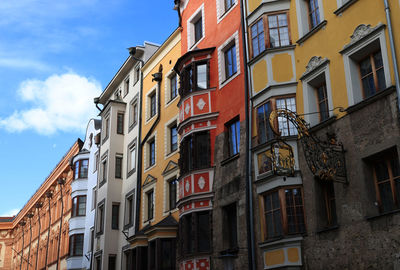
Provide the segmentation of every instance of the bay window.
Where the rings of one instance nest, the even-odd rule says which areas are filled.
[[[179,166],[182,174],[188,172],[192,170],[200,169],[209,167],[211,159],[210,154],[210,135],[208,131],[198,132],[186,136],[182,141],[180,149],[180,153]]]
[[[194,91],[203,90],[209,88],[209,69],[207,61],[201,61],[197,62],[193,62],[183,69],[180,75],[181,81],[180,95],[183,96]]]
[[[82,159],[84,160],[79,160],[74,163],[74,179],[88,178],[88,159]]]

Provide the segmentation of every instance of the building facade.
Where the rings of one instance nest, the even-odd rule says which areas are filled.
[[[92,269],[93,258],[94,232],[94,227],[96,203],[96,196],[97,174],[98,169],[96,161],[96,156],[99,150],[100,134],[101,124],[100,120],[91,119],[88,124],[84,143],[80,151],[71,161],[74,172],[73,179],[71,186],[71,192],[72,204],[71,217],[69,220],[69,245],[70,243],[69,255],[67,259],[67,269]]]
[[[248,269],[246,202],[246,175],[245,91],[242,32],[240,1],[197,1],[175,1],[182,29],[181,56],[175,65],[175,71],[180,75],[178,132],[180,141],[179,180],[179,231],[177,263],[180,269]]]
[[[68,222],[71,216],[72,207],[71,192],[71,185],[73,178],[73,171],[70,165],[70,161],[80,150],[83,142],[78,139],[72,146],[43,183],[16,216],[11,218],[1,219],[0,226],[0,269],[67,269],[67,258],[70,252],[69,238],[68,234],[69,226]]]
[[[252,146],[253,176],[255,191],[255,220],[257,261],[258,269],[288,268],[325,269],[394,269],[398,267],[397,244],[387,245],[388,241],[395,244],[400,232],[396,223],[398,219],[397,188],[395,184],[397,180],[399,133],[398,80],[395,55],[400,50],[391,43],[392,36],[395,44],[399,44],[398,25],[399,1],[380,1],[326,1],[322,0],[270,1],[244,0],[250,94],[250,103],[253,110]],[[280,175],[276,170],[272,148],[281,147],[283,142],[293,149],[294,172],[289,175]],[[277,109],[294,112],[274,118],[274,126],[270,127],[270,113]],[[331,169],[328,177],[321,168],[321,164]],[[279,130],[280,136],[274,134],[273,129]]]

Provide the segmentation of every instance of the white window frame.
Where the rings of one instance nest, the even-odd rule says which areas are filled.
[[[178,115],[176,115],[176,116],[165,123],[165,126],[164,131],[165,129],[164,138],[164,159],[166,159],[170,157],[179,151],[179,135],[177,135],[178,137],[178,146],[176,150],[171,152],[169,151],[171,148],[171,132],[170,134],[171,127],[174,123],[175,122],[177,126],[178,124]]]
[[[173,209],[170,209],[170,202],[169,198],[170,196],[169,183],[174,179],[178,180],[178,174],[179,170],[177,169],[176,169],[164,176],[164,193],[163,212],[163,216],[166,216],[177,211],[179,208],[177,207]],[[179,196],[179,184],[177,181],[176,188],[176,198],[178,202]]]
[[[158,87],[157,85],[147,93],[146,94],[146,124],[156,117],[159,112],[158,111],[158,91]],[[153,116],[149,116],[151,115],[151,96],[154,94],[156,98],[156,112]]]
[[[128,133],[138,122],[139,114],[139,110],[138,97],[135,96],[131,101],[129,104],[129,122]],[[134,108],[133,110],[135,103],[137,107],[137,112],[136,119],[133,114],[134,112]]]
[[[233,4],[229,10],[226,10],[225,5],[225,0],[216,0],[217,19],[217,24],[221,22],[237,5],[238,4],[238,0],[233,0],[234,3]]]
[[[156,195],[157,197],[156,188],[156,182],[154,182],[154,183],[145,187],[143,187],[142,198],[142,203],[143,201],[142,208],[142,214],[143,212],[142,221],[142,225],[144,226],[155,220],[156,212]],[[151,190],[153,190],[153,201],[154,205],[153,210],[153,218],[150,220],[148,220],[148,214],[147,216],[148,210],[148,206],[147,208],[148,202],[147,193]]]
[[[156,131],[153,135],[148,138],[145,144],[144,149],[145,150],[143,154],[144,162],[144,172],[146,172],[153,168],[157,165],[157,133]],[[155,146],[155,163],[151,166],[149,168],[149,161],[150,151],[149,142],[151,141],[154,140]]]
[[[179,96],[178,90],[179,88],[179,77],[173,69],[171,69],[166,75],[165,85],[164,90],[165,88],[165,108],[167,107],[175,101]],[[178,87],[177,90],[177,94],[175,98],[171,99],[171,79],[175,76],[176,78]]]
[[[131,84],[130,86],[131,80],[130,82],[130,77],[129,75],[124,79],[124,83],[123,87],[124,89],[124,93],[123,97],[124,97],[128,94],[130,89],[131,89]]]
[[[204,2],[193,14],[187,21],[187,30],[188,28],[187,35],[187,41],[189,50],[191,50],[196,47],[196,45],[200,43],[205,37],[205,19],[204,14],[205,16],[204,9]],[[202,36],[195,44],[195,33],[194,24],[201,15],[202,21]]]
[[[127,162],[127,175],[128,177],[133,174],[136,170],[137,166],[137,159],[138,159],[137,155],[137,151],[136,138],[128,145],[127,153],[128,151]],[[134,166],[132,169],[131,164],[131,153],[134,148],[135,154],[135,161]]]
[[[310,29],[310,27],[308,15],[308,5],[306,1],[307,0],[296,0],[296,7],[297,17],[298,27],[299,39],[304,36],[314,28]],[[323,0],[318,0],[319,13],[320,17],[320,23],[324,21],[325,19],[324,15]]]
[[[231,81],[240,74],[241,70],[240,69],[240,64],[239,43],[239,38],[238,31],[236,31],[233,35],[226,40],[218,49],[218,63],[219,83],[219,87],[220,89],[230,82]],[[236,58],[237,70],[235,74],[228,78],[226,78],[225,61],[225,51],[233,44],[235,44],[236,54]]]
[[[317,102],[317,98],[315,84],[314,82],[323,76],[325,77],[325,81],[328,101],[329,117],[333,116],[333,104],[331,82],[330,78],[329,61],[327,58],[323,59],[320,57],[312,57],[307,66],[307,70],[300,79],[302,80],[303,91],[304,117],[306,121],[311,125],[309,126],[314,126],[320,123],[319,116],[319,110]]]
[[[365,57],[369,53],[367,49],[375,43],[379,44],[382,56],[386,87],[388,87],[392,84],[390,72],[386,39],[385,34],[385,25],[379,23],[376,27],[372,27],[363,25],[359,25],[354,31],[352,38],[349,44],[345,45],[344,49],[341,51],[343,58],[348,100],[348,106],[351,106],[360,102],[363,100],[362,87],[359,72],[359,61],[353,59],[355,55],[360,54],[358,58],[362,58],[363,53]]]

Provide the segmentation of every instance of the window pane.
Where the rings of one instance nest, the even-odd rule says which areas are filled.
[[[177,130],[176,123],[173,127],[172,126],[170,130],[171,142],[171,152],[175,151],[176,149],[177,151],[177,144],[178,146],[177,139]]]
[[[270,47],[278,47],[280,46],[279,41],[279,36],[278,29],[271,29],[270,32]]]
[[[265,119],[266,121],[264,114],[264,106],[260,106],[257,110],[257,116],[258,132],[259,143],[264,143],[266,140],[266,134]]]
[[[268,16],[268,24],[270,28],[273,28],[278,27],[277,18],[277,16]]]
[[[134,169],[136,165],[136,148],[134,147],[135,148],[131,148],[130,151],[130,170]]]
[[[201,17],[194,23],[195,33],[195,43],[201,39],[202,37],[202,19]]]
[[[79,177],[79,161],[77,161],[76,163],[75,161],[74,170],[74,179],[78,179]]]
[[[290,44],[289,38],[289,34],[288,29],[287,27],[284,27],[280,28],[280,45],[282,46],[286,46]]]
[[[121,178],[122,176],[122,157],[116,157],[115,172],[115,177],[117,178]]]
[[[382,207],[383,212],[386,212],[394,210],[394,204],[391,186],[389,181],[388,181],[378,185],[380,195],[381,199]]]
[[[207,87],[207,66],[206,64],[196,65],[197,71],[197,88],[202,89],[206,89]]]
[[[85,160],[81,160],[80,163],[80,178],[87,178],[88,176],[88,161],[86,158]]]
[[[368,74],[372,73],[372,66],[370,60],[370,58],[369,57],[364,60],[360,62],[360,68],[361,76],[363,77]]]
[[[384,181],[389,179],[388,167],[387,166],[386,160],[382,160],[379,162],[375,163],[375,171],[378,183],[379,182]]]
[[[74,249],[75,247],[75,255],[83,255],[83,234],[76,234],[74,238],[75,238]]]
[[[80,216],[84,216],[86,213],[86,196],[80,196],[82,197],[78,197],[79,204],[78,207],[78,215]]]
[[[175,209],[176,207],[176,203],[177,185],[177,180],[175,179],[169,182],[169,193],[170,199],[169,197],[170,206],[170,210]]]
[[[279,14],[278,17],[279,26],[281,27],[283,26],[287,26],[287,18],[286,14]]]
[[[210,250],[210,228],[209,213],[207,212],[201,212],[197,214],[198,216],[198,225],[197,223],[198,233],[197,235],[198,239],[198,250],[199,252],[208,251]]]
[[[118,229],[119,225],[118,227],[119,211],[119,205],[112,205],[112,229]]]
[[[375,67],[375,69],[379,69],[379,68],[383,67],[383,62],[382,58],[381,51],[378,52],[373,55]]]
[[[386,84],[385,80],[384,69],[382,68],[376,71],[377,74],[378,86],[379,91],[380,90],[382,90],[386,88]]]

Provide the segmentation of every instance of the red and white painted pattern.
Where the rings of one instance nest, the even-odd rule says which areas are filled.
[[[179,121],[181,122],[189,118],[190,117],[208,113],[211,113],[211,97],[210,92],[205,92],[207,93],[203,93],[196,95],[191,95],[186,98],[181,104],[179,108],[180,113],[179,114]]]
[[[212,190],[214,172],[213,168],[208,170],[198,171],[194,173],[190,174],[179,180],[179,199],[181,200],[188,196],[196,194],[211,192]]]
[[[210,258],[208,257],[202,258],[197,258],[181,262],[179,265],[179,269],[182,270],[210,270]]]

